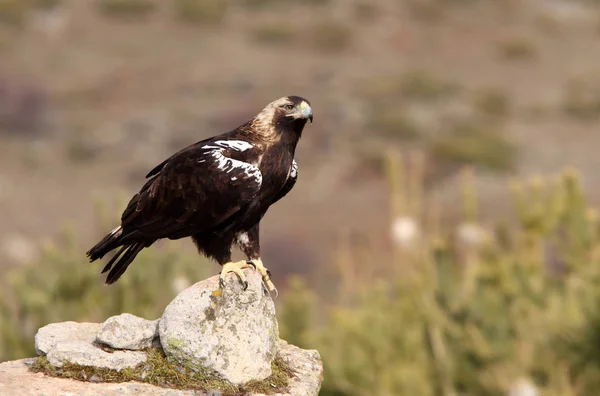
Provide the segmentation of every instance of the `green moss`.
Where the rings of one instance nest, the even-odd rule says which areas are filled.
[[[243,395],[249,392],[254,393],[273,394],[286,391],[293,372],[285,362],[278,357],[272,363],[272,375],[264,380],[253,380],[241,386],[232,384],[219,377],[216,373],[204,368],[197,371],[187,367],[182,367],[173,363],[158,349],[148,349],[146,352],[149,360],[135,367],[118,371],[105,368],[99,368],[68,363],[59,368],[50,364],[45,356],[37,358],[30,368],[32,372],[45,374],[53,377],[66,378],[82,381],[89,381],[115,383],[134,381],[142,382],[166,388],[203,391],[216,390],[220,391],[223,396],[232,396]]]

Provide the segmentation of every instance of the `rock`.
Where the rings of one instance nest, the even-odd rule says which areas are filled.
[[[158,319],[153,321],[138,317],[124,312],[123,314],[111,317],[102,324],[96,338],[97,342],[104,344],[116,349],[139,350],[155,346],[154,340],[158,341]]]
[[[95,396],[99,395],[106,396],[192,396],[202,394],[191,390],[187,391],[168,389],[132,381],[125,383],[96,383],[51,377],[30,372],[22,360],[0,363],[0,395],[37,396],[66,396],[70,395],[85,396]]]
[[[133,381],[125,383],[101,383],[93,376],[89,378],[87,382],[45,376],[27,371],[30,358],[16,361],[0,363],[0,395],[72,395],[87,396],[98,395],[115,396],[119,395],[138,396],[191,396],[204,393],[200,392],[168,389]],[[277,396],[315,396],[319,394],[323,376],[323,368],[319,353],[315,350],[304,350],[281,340],[278,343],[278,354],[289,366],[294,372],[294,376],[290,381],[289,390],[283,394],[277,394]],[[258,394],[249,394],[245,396],[266,396]],[[144,352],[123,352],[137,354]]]
[[[120,371],[124,368],[132,368],[147,360],[147,355],[143,352],[121,351],[117,351],[110,353],[103,350],[86,341],[63,341],[56,344],[54,348],[47,353],[48,363],[60,368],[66,362],[74,363],[80,365],[111,369]]]
[[[35,348],[38,355],[45,355],[61,341],[84,341],[90,344],[95,340],[98,331],[100,327],[100,323],[88,323],[90,322],[79,323],[71,321],[56,323],[47,325],[39,329],[35,336]]]
[[[305,350],[290,344],[283,340],[279,340],[278,353],[282,360],[287,363],[295,375],[290,382],[289,391],[289,395],[318,396],[323,379],[323,364],[318,350]]]
[[[199,282],[184,290],[167,306],[159,323],[159,333],[162,346],[167,355],[174,358],[181,364],[193,369],[199,366],[212,369],[234,384],[241,384],[253,379],[261,380],[271,375],[271,363],[275,357],[278,339],[278,326],[275,316],[275,307],[270,295],[264,292],[260,274],[251,268],[244,271],[248,281],[248,288],[244,292],[236,275],[228,275],[225,287],[220,291],[218,276]]]

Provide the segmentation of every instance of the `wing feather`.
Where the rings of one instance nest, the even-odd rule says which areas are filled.
[[[225,221],[242,208],[251,203],[261,189],[262,175],[257,166],[244,160],[244,151],[252,148],[252,144],[242,141],[232,141],[220,140],[198,145],[173,156],[148,174],[152,177],[132,199],[122,215],[122,225],[125,232],[139,231],[148,239],[171,238],[181,238],[203,230],[208,230]]]

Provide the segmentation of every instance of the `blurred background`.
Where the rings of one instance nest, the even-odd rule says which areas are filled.
[[[271,208],[261,225],[263,258],[281,292],[277,304],[282,337],[299,346],[319,349],[326,369],[322,395],[589,395],[600,391],[600,241],[598,232],[600,113],[600,2],[593,0],[125,0],[0,0],[0,361],[35,355],[32,338],[39,327],[58,320],[99,321],[126,311],[155,320],[178,291],[219,271],[218,266],[198,256],[191,241],[162,242],[143,252],[117,284],[104,288],[100,263],[88,264],[84,252],[117,224],[128,198],[141,187],[146,173],[172,153],[196,141],[237,127],[274,99],[297,94],[311,100],[315,119],[306,129],[298,148],[299,180],[291,194]]]

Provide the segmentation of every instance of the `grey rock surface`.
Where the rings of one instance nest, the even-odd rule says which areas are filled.
[[[102,324],[96,338],[96,341],[116,349],[140,350],[157,345],[152,341],[158,342],[158,319],[153,321],[138,317],[128,313],[123,314],[111,317]]]
[[[100,328],[100,323],[79,323],[71,321],[49,324],[39,329],[35,336],[35,348],[38,355],[45,355],[61,341],[85,341],[91,344],[95,339],[98,331]]]
[[[161,344],[166,354],[174,358],[180,363],[191,368],[201,366],[212,369],[234,384],[240,384],[253,379],[261,380],[271,375],[271,364],[275,356],[278,340],[278,326],[275,316],[275,307],[270,295],[264,291],[260,274],[251,268],[244,271],[248,281],[248,288],[244,291],[237,277],[233,274],[227,275],[225,287],[220,290],[218,275],[199,282],[184,290],[167,306],[159,323],[159,332]]]
[[[290,382],[289,391],[288,395],[318,396],[323,380],[323,364],[318,350],[305,350],[290,344],[283,340],[279,340],[278,349],[278,354],[289,366],[295,375]]]
[[[41,373],[30,373],[26,364],[27,359],[0,363],[0,396],[113,396],[196,396],[200,394],[193,391],[187,391],[168,389],[138,382],[116,383],[97,383],[49,377]]]
[[[119,383],[96,383],[49,377],[42,374],[29,372],[26,363],[33,359],[23,359],[16,361],[0,363],[0,395],[38,396],[63,395],[93,396],[98,395],[115,396],[119,395],[134,396],[189,396],[202,394],[197,392],[162,388],[148,384],[135,382]],[[294,376],[291,380],[289,390],[283,394],[277,394],[277,396],[316,396],[319,392],[323,377],[323,368],[318,351],[312,350],[304,350],[280,340],[278,344],[278,354],[290,367],[294,372]],[[250,394],[246,396],[266,396],[257,394]],[[125,352],[129,353],[144,353],[142,352]]]
[[[57,367],[61,367],[66,362],[82,365],[113,369],[114,370],[121,370],[125,368],[132,368],[139,364],[147,360],[147,356],[144,352],[124,351],[117,351],[110,353],[103,350],[86,341],[64,341],[57,343],[55,347],[48,352],[47,357],[49,363]]]

